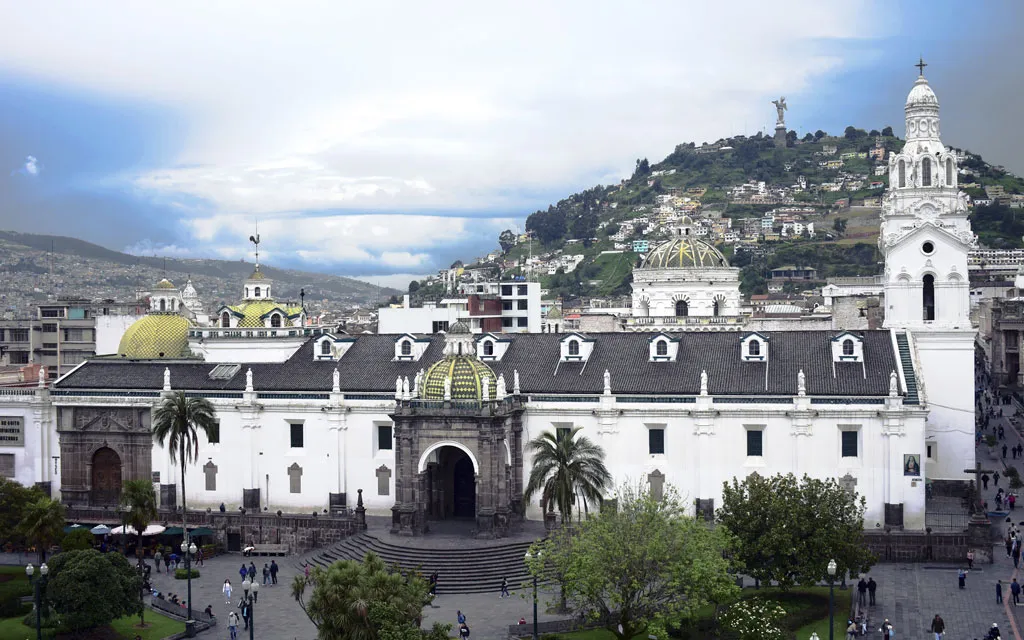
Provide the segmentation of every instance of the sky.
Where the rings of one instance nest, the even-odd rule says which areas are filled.
[[[135,254],[251,260],[248,239],[259,227],[261,260],[279,266],[352,276],[403,287],[411,279],[494,249],[501,229],[523,229],[526,216],[576,191],[627,177],[638,157],[660,160],[681,142],[701,142],[772,127],[776,111],[769,101],[786,95],[788,125],[799,132],[892,126],[902,134],[902,108],[921,54],[942,107],[943,140],[1024,174],[1024,127],[1020,127],[1023,45],[1011,29],[1024,19],[1024,3],[996,0],[981,3],[761,0],[727,2],[563,0],[556,2],[190,2],[4,3],[0,14],[0,228],[72,236]]]

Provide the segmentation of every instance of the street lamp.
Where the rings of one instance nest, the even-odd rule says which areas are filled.
[[[827,566],[827,571],[829,578],[830,595],[829,604],[829,640],[834,640],[834,634],[833,630],[834,624],[834,580],[837,570],[837,565],[834,559],[831,558]]]
[[[538,582],[536,572],[531,571],[533,580],[533,640],[539,640],[538,625]],[[534,554],[527,550],[524,557],[525,562],[529,566],[532,561],[539,560],[543,553],[539,551]]]
[[[259,588],[259,583],[254,580],[250,581],[247,577],[242,583],[242,587],[245,601],[247,605],[249,614],[248,625],[250,632],[250,640],[254,639],[254,606]]]
[[[35,571],[35,567],[31,564],[27,565],[25,570],[30,582],[34,584],[34,602],[36,610],[36,620],[37,640],[42,640],[41,629],[41,594],[42,590],[45,586],[49,570],[47,564],[43,563],[40,567],[40,577],[33,580],[33,575]]]
[[[194,623],[192,615],[191,576],[191,556],[196,553],[198,547],[193,543],[189,543],[188,534],[186,530],[182,544],[180,546],[181,551],[184,556],[187,579],[187,613],[186,630],[190,637],[194,637]]]

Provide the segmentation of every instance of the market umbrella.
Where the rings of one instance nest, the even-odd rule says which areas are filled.
[[[183,531],[182,527],[173,526],[165,529],[163,533],[165,535],[181,535]]]
[[[102,524],[94,527],[89,531],[95,535],[106,535],[111,533],[111,530],[109,526]]]
[[[212,529],[205,527],[199,527],[190,531],[190,536],[194,537],[205,536],[210,536],[214,535],[214,531]]]
[[[130,525],[126,526],[119,526],[109,531],[113,535],[123,535],[126,533],[129,535],[136,535],[137,533],[135,529]],[[165,532],[165,527],[161,526],[162,525],[150,524],[142,533],[143,536],[150,536],[159,534]]]
[[[73,525],[65,526],[64,529],[64,533],[68,533],[77,529],[84,528],[84,525],[78,524],[71,524]]]

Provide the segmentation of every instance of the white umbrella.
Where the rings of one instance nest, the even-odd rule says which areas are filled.
[[[99,535],[106,535],[112,532],[111,531],[110,527],[101,524],[95,527],[90,530],[92,534]]]
[[[126,533],[129,535],[137,535],[137,531],[130,525],[126,526],[128,527],[122,526],[117,527],[109,531],[113,535],[122,535]],[[142,536],[148,536],[157,535],[165,531],[165,527],[161,526],[162,525],[151,524],[143,531]]]

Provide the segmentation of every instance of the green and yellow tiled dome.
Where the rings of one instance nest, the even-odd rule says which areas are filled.
[[[164,278],[157,283],[155,288],[164,290],[171,289],[176,289],[175,285],[168,279]]]
[[[302,306],[291,307],[268,299],[228,306],[232,311],[243,316],[238,322],[238,327],[247,328],[262,328],[266,326],[264,319],[273,309],[280,309],[284,314],[282,326],[290,326],[289,319],[297,317],[302,311]]]
[[[691,235],[684,235],[665,242],[650,251],[642,265],[647,268],[707,268],[730,267],[723,254],[713,246]]]
[[[434,364],[427,370],[423,378],[421,395],[424,399],[443,400],[445,379],[451,378],[451,399],[456,400],[481,400],[483,393],[483,378],[489,378],[488,400],[495,399],[497,378],[492,370],[485,364],[474,357],[463,355],[448,356]]]
[[[176,358],[191,356],[191,352],[188,345],[188,331],[191,323],[185,317],[175,314],[150,314],[134,322],[123,335],[118,348],[118,355],[128,358],[141,359]]]

